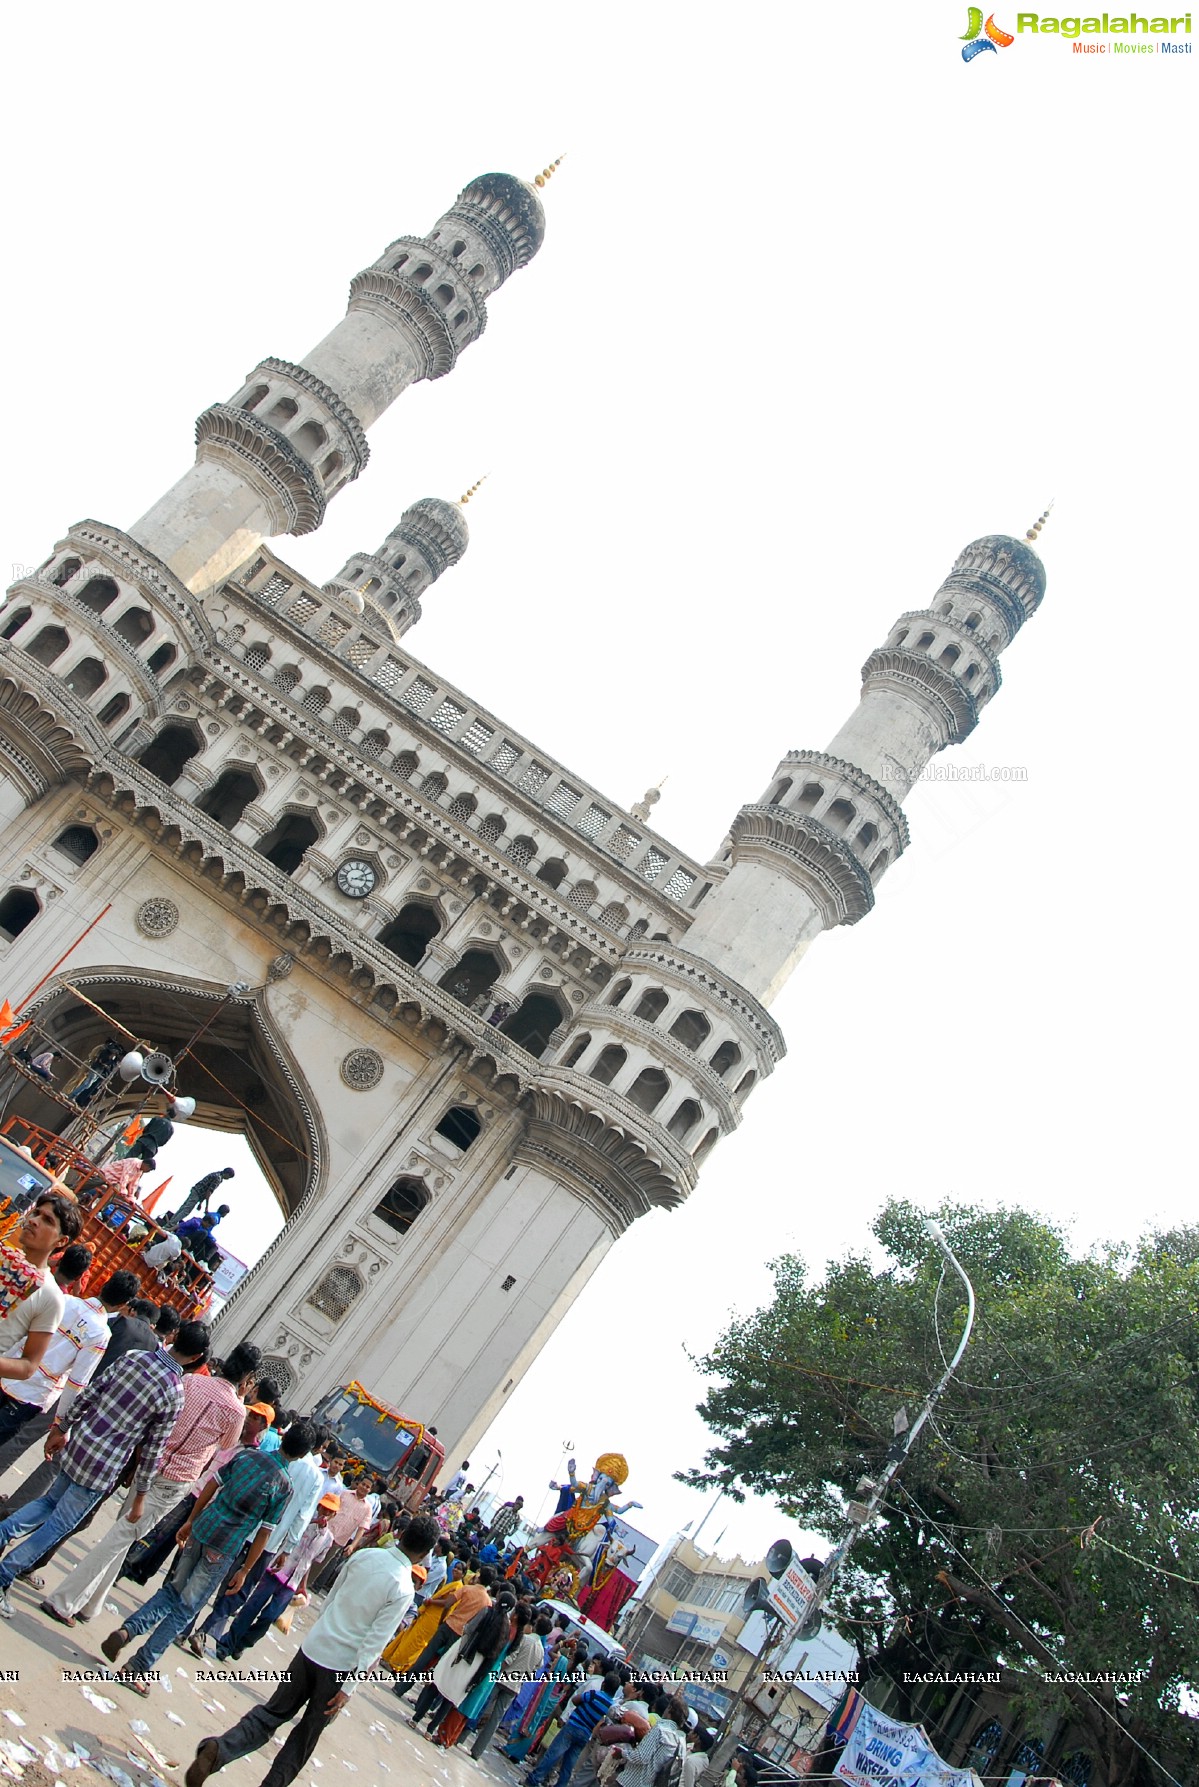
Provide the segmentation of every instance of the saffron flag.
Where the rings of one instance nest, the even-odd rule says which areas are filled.
[[[170,1175],[144,1197],[142,1203],[143,1209],[148,1213],[152,1213],[172,1180],[174,1175]]]
[[[14,1041],[29,1028],[32,1020],[27,1020],[6,1032],[0,1037],[0,1041],[7,1045]]]
[[[0,1031],[15,1023],[16,1016],[9,1000],[5,998],[0,1008]]]
[[[140,1116],[134,1118],[122,1133],[122,1139],[126,1144],[131,1145],[136,1141],[144,1126],[143,1120]]]

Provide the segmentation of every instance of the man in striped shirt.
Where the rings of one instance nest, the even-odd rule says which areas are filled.
[[[541,1787],[555,1766],[560,1764],[556,1787],[567,1787],[575,1762],[587,1745],[596,1729],[612,1709],[620,1688],[620,1677],[612,1671],[604,1675],[598,1687],[586,1688],[574,1696],[569,1713],[542,1760],[527,1777],[530,1787]]]
[[[227,1374],[211,1376],[193,1371],[184,1375],[182,1406],[163,1453],[160,1467],[144,1494],[141,1516],[133,1517],[135,1491],[131,1489],[120,1516],[102,1538],[89,1548],[88,1554],[41,1605],[41,1611],[59,1623],[73,1625],[77,1618],[87,1620],[99,1613],[133,1543],[151,1531],[163,1514],[190,1492],[212,1462],[219,1448],[237,1446],[245,1413],[238,1386],[247,1382],[246,1372],[234,1383]]]
[[[22,1534],[29,1536],[0,1562],[0,1617],[13,1617],[7,1593],[13,1580],[77,1527],[99,1500],[117,1485],[135,1449],[139,1452],[130,1514],[138,1518],[183,1400],[182,1377],[186,1365],[202,1362],[207,1355],[208,1331],[201,1323],[184,1324],[173,1348],[125,1353],[77,1395],[65,1419],[65,1431],[54,1429],[46,1443],[47,1456],[61,1455],[59,1473],[44,1496],[14,1511],[0,1526],[0,1548]]]

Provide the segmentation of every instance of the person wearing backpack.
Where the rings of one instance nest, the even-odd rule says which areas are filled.
[[[621,1787],[680,1787],[686,1750],[687,1707],[680,1697],[672,1695],[667,1700],[656,1723],[644,1738],[628,1752],[619,1777]]]

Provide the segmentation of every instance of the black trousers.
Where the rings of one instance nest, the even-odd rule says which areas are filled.
[[[277,1753],[261,1787],[288,1787],[311,1757],[329,1720],[326,1713],[329,1700],[339,1689],[344,1676],[311,1661],[300,1648],[289,1665],[286,1678],[280,1682],[268,1700],[251,1710],[229,1731],[216,1739],[219,1767],[266,1745],[281,1725],[299,1718],[284,1745]]]

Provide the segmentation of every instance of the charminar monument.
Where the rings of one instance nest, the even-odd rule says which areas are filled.
[[[1000,657],[1043,598],[1045,573],[1029,542],[997,535],[967,544],[930,602],[914,601],[864,665],[860,701],[825,750],[791,750],[736,815],[709,862],[690,859],[649,824],[655,790],[630,811],[581,778],[410,650],[423,599],[469,546],[464,504],[423,496],[318,588],[275,554],[277,538],[316,530],[330,501],[367,467],[369,428],[413,383],[446,375],[483,331],[493,297],[540,252],[546,226],[537,183],[491,173],[470,181],[427,236],[400,236],[351,281],[347,314],[299,363],[269,357],[197,420],[195,464],[126,530],[95,519],[73,524],[38,571],[13,583],[0,616],[0,956],[13,1000],[47,979],[23,1015],[79,1058],[106,1039],[105,1012],[170,1055],[192,1044],[181,1088],[198,1099],[197,1122],[246,1131],[288,1222],[220,1315],[219,1339],[260,1342],[287,1401],[307,1405],[348,1377],[438,1426],[451,1454],[470,1450],[614,1241],[644,1211],[685,1201],[710,1150],[739,1125],[753,1089],[785,1053],[768,1006],[816,936],[869,913],[882,877],[909,842],[902,801],[931,757],[967,736],[1000,686]],[[23,1087],[22,1111],[58,1130],[63,1109]]]

